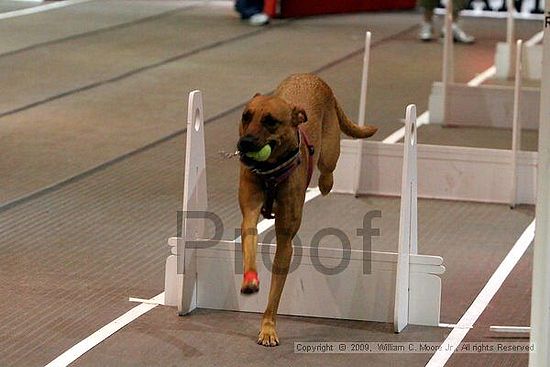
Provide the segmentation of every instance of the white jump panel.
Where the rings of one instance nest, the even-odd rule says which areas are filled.
[[[283,293],[278,314],[319,317],[385,322],[394,322],[394,296],[398,255],[391,252],[365,252],[358,250],[344,251],[340,249],[301,247],[301,250],[295,249],[293,263],[299,259],[299,265],[288,276]],[[236,269],[242,269],[241,250],[240,244],[232,241],[218,241],[214,244],[204,240],[204,248],[197,249],[197,307],[250,312],[264,312],[268,299],[271,263],[275,253],[276,244],[259,244],[257,265],[261,284],[259,293],[252,296],[244,296],[240,294],[242,274],[236,274]],[[445,271],[442,258],[437,256],[410,255],[409,323],[420,325],[438,326],[440,309],[441,280],[439,276]],[[325,268],[337,268],[334,274],[327,274],[319,270],[319,263]],[[168,242],[175,248],[178,239],[173,238]],[[370,261],[370,273],[364,273],[367,268]]]
[[[443,83],[435,82],[432,87],[429,103],[430,123],[447,123],[451,125],[505,128],[512,128],[514,88],[505,86],[487,85],[473,87],[462,84],[449,84],[448,91],[446,113],[443,105],[445,101]],[[521,92],[521,101],[520,116],[524,129],[539,129],[540,89],[524,87]],[[448,120],[444,120],[447,112]]]
[[[417,149],[418,181],[418,197],[482,202],[509,203],[512,186],[512,151],[505,150],[428,145],[418,144]],[[355,140],[342,140],[341,145],[341,155],[335,173],[334,191],[341,193],[354,193],[350,178],[356,174],[354,163],[363,143],[363,165],[360,171],[362,185],[359,190],[360,194],[399,196],[401,192],[401,185],[403,154],[403,144],[392,144]],[[537,154],[533,152],[518,152],[517,165],[518,172],[517,195],[517,203],[533,204],[535,200]]]
[[[542,45],[534,45],[525,48],[523,59],[524,67],[522,74],[523,78],[534,80],[541,80],[542,50]],[[496,72],[495,77],[502,79],[508,79],[515,67],[510,63],[514,50],[507,42],[499,42],[496,47],[495,62]]]

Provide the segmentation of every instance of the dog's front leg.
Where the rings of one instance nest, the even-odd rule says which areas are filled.
[[[293,252],[292,241],[298,230],[301,218],[282,216],[278,217],[279,213],[276,216],[276,228],[277,246],[272,268],[271,285],[269,295],[268,304],[263,316],[262,321],[261,328],[258,339],[258,344],[271,347],[279,345],[279,341],[276,330],[276,316],[281,296],[290,266]],[[299,212],[297,216],[301,217],[301,212]]]
[[[241,293],[246,294],[252,294],[259,291],[259,281],[257,276],[256,263],[256,253],[258,240],[257,225],[263,201],[263,193],[259,186],[247,172],[242,172],[239,188],[239,202],[243,218],[241,226],[241,233],[244,275],[241,287]]]
[[[258,213],[250,212],[247,215],[243,216],[243,221],[241,227],[242,248],[243,260],[243,267],[244,273],[241,289],[241,294],[252,294],[259,291],[259,281],[256,268],[256,255],[258,239],[257,232],[257,222],[259,215],[259,210]]]

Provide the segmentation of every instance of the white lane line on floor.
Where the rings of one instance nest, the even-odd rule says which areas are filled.
[[[67,366],[102,341],[106,339],[134,320],[158,306],[158,304],[147,304],[143,303],[135,307],[120,317],[100,329],[65,352],[45,366],[48,367],[63,367]],[[153,301],[163,301],[164,297],[164,293],[162,293],[151,299]]]
[[[483,72],[479,74],[474,78],[467,83],[468,86],[474,87],[479,86],[485,81],[493,77],[496,73],[496,66],[494,65],[487,69]]]
[[[2,13],[0,13],[0,20],[18,17],[21,16],[29,15],[51,10],[57,9],[81,3],[88,2],[94,0],[65,0],[46,4],[18,10]]]
[[[535,220],[533,220],[520,237],[486,284],[462,317],[438,350],[431,358],[426,367],[443,367],[452,355],[455,349],[459,345],[483,312],[521,258],[534,239],[535,231]]]

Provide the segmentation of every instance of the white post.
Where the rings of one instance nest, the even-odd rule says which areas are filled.
[[[365,40],[365,49],[363,61],[362,80],[361,84],[360,101],[358,123],[361,126],[365,126],[366,107],[366,103],[368,82],[368,74],[370,55],[371,36],[371,32],[366,31]],[[356,197],[359,195],[359,192],[361,180],[362,158],[363,152],[363,146],[362,141],[360,141],[359,150],[356,160],[356,165],[355,180],[354,184],[353,191]]]
[[[409,154],[409,163],[410,177],[409,181],[410,185],[410,224],[411,226],[409,250],[410,254],[418,255],[418,246],[417,242],[418,236],[418,224],[417,215],[418,211],[417,207],[418,195],[417,154],[417,129],[418,127],[416,119],[416,106],[412,105],[409,119],[411,124],[408,128],[410,136],[406,141],[408,142],[410,151]]]
[[[449,89],[449,85],[454,82],[454,71],[453,58],[454,60],[453,51],[453,43],[454,39],[452,31],[453,15],[453,0],[448,0],[446,6],[446,11],[444,27],[445,31],[443,54],[442,79],[443,87],[443,123],[445,124],[449,123],[448,119]]]
[[[204,132],[204,119],[202,97],[201,92],[197,90],[189,93],[188,111],[184,185],[183,198],[183,214],[182,237],[179,241],[177,250],[178,262],[178,274],[184,274],[178,301],[178,308],[180,315],[186,314],[196,308],[197,303],[196,284],[196,249],[191,242],[203,237],[205,219],[199,214],[207,212],[207,204],[206,171]]]
[[[544,36],[541,90],[538,165],[536,218],[535,246],[533,260],[533,274],[531,308],[531,326],[530,341],[535,345],[535,351],[530,353],[529,360],[529,367],[546,367],[550,358],[550,234],[550,105],[550,41],[550,1],[547,0],[545,6]]]
[[[513,108],[513,119],[512,124],[513,128],[512,133],[512,160],[511,164],[512,186],[510,204],[511,208],[514,208],[517,203],[517,180],[518,176],[517,167],[518,155],[521,150],[521,134],[522,128],[519,114],[520,108],[520,100],[522,84],[522,63],[523,65],[522,56],[523,44],[522,40],[518,40],[516,47],[515,74],[514,99]]]
[[[406,110],[406,118],[402,178],[402,185],[399,230],[398,257],[396,273],[396,281],[394,311],[394,331],[399,333],[407,326],[409,318],[409,291],[410,269],[410,254],[417,254],[417,219],[416,204],[417,200],[416,196],[417,190],[416,153],[416,105],[409,105]]]
[[[510,48],[510,50],[512,50],[514,45],[514,40],[515,36],[514,35],[515,31],[514,26],[515,26],[514,21],[514,12],[515,14],[514,0],[506,0],[508,12],[507,15],[507,34],[506,41]]]
[[[515,35],[514,12],[515,14],[514,0],[506,0],[507,8],[508,9],[507,16],[507,23],[506,40],[508,51],[509,64],[508,73],[508,77],[511,77],[514,63],[514,43]]]

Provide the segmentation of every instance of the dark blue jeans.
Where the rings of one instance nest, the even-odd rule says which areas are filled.
[[[242,19],[247,19],[256,14],[263,12],[264,0],[236,0],[235,6],[235,10],[240,13]]]

